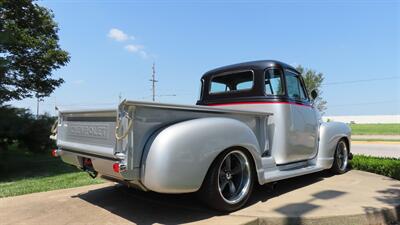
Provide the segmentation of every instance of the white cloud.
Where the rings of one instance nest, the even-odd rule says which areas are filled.
[[[111,28],[108,33],[108,37],[114,40],[121,42],[127,41],[130,42],[127,40],[135,40],[135,37],[127,34],[121,30],[116,28]],[[136,44],[127,44],[123,48],[129,52],[137,54],[144,59],[145,59],[149,58],[149,54],[143,49],[146,48],[142,45]]]
[[[108,37],[117,41],[121,41],[119,42],[125,41],[129,39],[134,39],[134,37],[133,36],[129,36],[121,30],[120,30],[116,28],[112,28],[112,30],[111,28],[108,34]]]
[[[138,52],[145,47],[141,45],[139,45],[129,44],[125,46],[125,49],[130,52]]]
[[[144,59],[148,58],[148,56],[147,52],[143,50],[144,48],[144,46],[140,45],[128,44],[130,45],[126,45],[124,48],[128,51],[133,53],[137,53],[138,54]]]
[[[139,52],[139,53],[141,57],[145,59],[149,57],[148,56],[147,52],[146,52],[142,50]]]

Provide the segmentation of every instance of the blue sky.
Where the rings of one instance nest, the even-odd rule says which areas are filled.
[[[66,82],[41,104],[41,112],[49,112],[54,114],[54,104],[66,108],[87,106],[94,107],[114,107],[118,101],[119,93],[124,98],[135,100],[151,100],[151,86],[150,79],[152,62],[155,60],[158,83],[156,92],[160,95],[177,95],[175,96],[160,96],[157,100],[163,102],[194,104],[198,97],[200,76],[206,71],[221,66],[246,61],[265,59],[276,59],[292,65],[300,64],[324,73],[326,85],[323,86],[323,96],[328,102],[327,115],[400,114],[400,2],[383,0],[377,1],[316,1],[312,0],[304,1],[215,1],[154,1],[40,1],[39,4],[50,8],[55,14],[55,19],[59,25],[60,45],[71,54],[71,60],[68,65],[54,72],[55,76],[63,77]],[[36,110],[36,99],[25,99],[11,104]]]

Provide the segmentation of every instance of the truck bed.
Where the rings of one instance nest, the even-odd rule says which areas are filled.
[[[112,109],[86,110],[60,110],[57,139],[57,146],[64,151],[75,155],[96,158],[100,158],[114,162],[124,156],[127,161],[127,171],[124,175],[124,180],[134,180],[139,178],[140,167],[143,154],[146,146],[157,132],[170,125],[188,120],[207,117],[224,117],[236,119],[241,121],[248,125],[258,137],[258,139],[261,149],[268,150],[268,139],[265,138],[267,134],[267,119],[271,113],[227,109],[203,106],[195,106],[132,101],[123,101],[118,108]],[[120,133],[128,132],[125,138],[119,140],[116,138],[116,128],[119,120],[120,127],[117,132]],[[72,161],[70,157],[66,162],[78,166],[82,166],[78,159]],[[98,166],[99,173],[109,175]],[[129,120],[131,120],[131,127],[127,131]]]

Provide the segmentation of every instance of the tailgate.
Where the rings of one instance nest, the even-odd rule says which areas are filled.
[[[97,110],[95,111],[60,112],[57,139],[57,145],[61,148],[67,150],[71,150],[84,153],[104,156],[114,158],[115,148],[116,144],[115,131],[117,114],[117,110]]]

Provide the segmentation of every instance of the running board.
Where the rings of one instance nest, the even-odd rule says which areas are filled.
[[[280,170],[276,167],[271,170],[268,170],[264,172],[264,179],[265,183],[281,180],[289,178],[308,174],[324,170],[324,168],[316,166],[317,165],[310,165],[310,166],[288,170]]]

